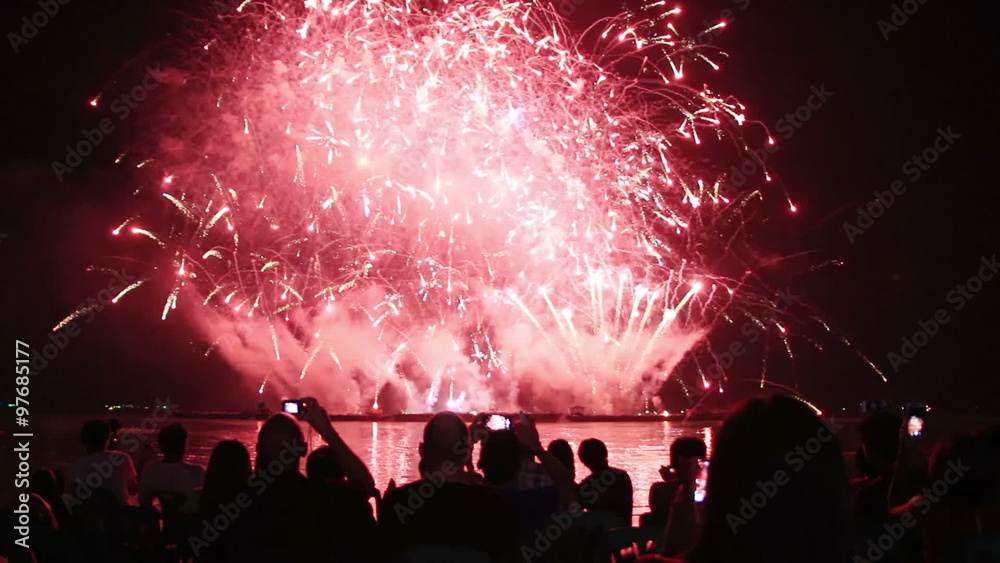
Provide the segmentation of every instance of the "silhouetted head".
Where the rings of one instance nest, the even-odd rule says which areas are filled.
[[[233,440],[225,440],[219,442],[212,452],[206,471],[200,502],[200,506],[205,510],[218,510],[218,504],[224,500],[228,500],[239,491],[246,487],[251,477],[251,463],[249,451],[241,442]]]
[[[223,483],[232,483],[245,484],[251,475],[251,466],[249,450],[240,442],[235,440],[224,440],[219,442],[213,450],[208,463],[205,480],[206,486],[211,482],[216,481]]]
[[[571,477],[575,479],[575,469],[574,458],[571,446],[566,440],[562,439],[552,440],[548,447],[548,453],[561,462],[564,467],[569,471]]]
[[[513,430],[491,431],[482,445],[478,467],[483,471],[485,482],[495,486],[515,486],[521,462],[521,447]]]
[[[687,561],[694,563],[805,561],[827,563],[851,561],[848,482],[839,440],[834,432],[805,404],[789,397],[776,396],[744,402],[728,417],[716,434],[705,502],[706,511],[702,534]]]
[[[108,425],[105,421],[99,420],[91,420],[84,423],[81,429],[81,441],[88,452],[99,452],[106,450],[110,435],[110,430]]]
[[[670,450],[670,464],[672,468],[678,467],[681,458],[690,458],[705,459],[707,454],[707,448],[705,443],[702,439],[695,437],[684,437],[676,439],[671,445]]]
[[[186,449],[186,443],[188,435],[187,431],[183,425],[179,423],[175,423],[165,427],[158,433],[158,444],[165,458],[178,459],[182,458]]]
[[[581,443],[578,450],[578,454],[581,462],[593,472],[599,471],[608,467],[608,451],[606,446],[601,440],[594,438],[590,438]]]
[[[864,451],[864,468],[869,476],[887,475],[891,474],[898,450],[900,430],[903,424],[903,419],[895,414],[887,412],[877,412],[866,419],[859,428],[861,436],[861,444]]]
[[[340,463],[335,454],[334,450],[329,446],[324,446],[314,450],[308,457],[306,463],[306,474],[309,479],[320,481],[340,481],[344,479],[345,475]]]
[[[470,454],[469,433],[467,425],[457,414],[450,412],[439,412],[430,419],[424,427],[423,440],[419,446],[421,473],[439,470],[444,463],[450,462],[459,468],[455,473],[460,473],[463,466],[468,462]]]
[[[303,434],[296,419],[284,413],[277,413],[268,418],[261,427],[258,436],[255,468],[257,472],[267,471],[272,475],[280,474],[287,470],[298,470],[299,459],[305,456],[306,446]]]

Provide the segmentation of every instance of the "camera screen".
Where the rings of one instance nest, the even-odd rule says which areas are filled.
[[[498,431],[503,430],[508,430],[511,426],[511,422],[508,417],[495,414],[490,416],[486,423],[486,427],[490,430]]]
[[[924,424],[923,418],[916,416],[911,416],[908,421],[907,426],[908,432],[911,437],[917,437],[922,435]]]
[[[699,461],[699,471],[695,481],[695,487],[694,498],[695,502],[702,502],[705,500],[708,475],[709,461]]]
[[[290,414],[300,414],[300,406],[298,401],[283,401],[283,412]]]

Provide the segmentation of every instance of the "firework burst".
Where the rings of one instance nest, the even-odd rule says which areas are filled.
[[[679,11],[658,3],[601,23],[600,29],[574,35],[550,8],[529,2],[443,2],[432,9],[405,1],[361,0],[342,2],[307,0],[304,5],[289,2],[247,3],[215,24],[170,89],[144,163],[168,212],[133,216],[114,232],[149,238],[166,253],[170,267],[159,266],[153,277],[170,279],[162,317],[189,301],[193,322],[237,368],[292,395],[311,384],[336,397],[340,409],[376,408],[385,389],[402,390],[409,411],[440,407],[561,409],[576,403],[607,411],[635,411],[729,308],[761,290],[710,268],[739,230],[741,210],[761,194],[720,189],[725,178],[689,156],[706,140],[740,146],[745,110],[737,101],[683,84],[684,64],[716,64],[670,23]]]

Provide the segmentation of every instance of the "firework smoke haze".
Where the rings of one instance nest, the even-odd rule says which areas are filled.
[[[167,254],[154,275],[171,277],[163,317],[183,306],[203,336],[256,386],[272,385],[289,396],[320,393],[333,409],[356,410],[384,406],[390,388],[407,410],[521,408],[555,411],[582,404],[604,412],[635,412],[746,289],[742,282],[711,271],[705,248],[728,248],[720,217],[746,202],[745,194],[723,193],[717,173],[692,169],[684,153],[709,138],[739,144],[744,108],[732,100],[683,85],[681,66],[705,57],[673,30],[674,12],[660,2],[643,15],[627,14],[605,22],[587,52],[550,7],[518,2],[439,3],[433,10],[405,1],[356,0],[347,2],[245,4],[217,24],[170,87],[143,162],[168,213],[133,216],[115,232],[148,239]],[[615,72],[615,62],[627,58],[643,61],[639,79]]]

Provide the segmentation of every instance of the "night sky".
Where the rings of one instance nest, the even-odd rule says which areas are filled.
[[[750,233],[750,242],[763,253],[784,258],[763,273],[771,286],[802,297],[890,377],[888,385],[849,350],[826,336],[821,354],[798,341],[795,365],[772,352],[768,370],[826,408],[853,407],[861,398],[926,401],[943,410],[998,409],[1000,272],[968,298],[952,292],[1000,252],[997,172],[997,8],[995,3],[936,0],[895,2],[913,12],[897,29],[890,0],[782,2],[773,0],[683,2],[682,30],[692,34],[728,15],[730,22],[711,42],[728,54],[720,72],[694,71],[688,80],[737,97],[748,106],[750,118],[769,125],[780,147],[768,157],[767,166],[800,209],[795,215],[779,204]],[[39,10],[36,1],[8,0],[2,8],[3,133],[0,154],[0,255],[5,342],[20,339],[37,348],[49,341],[48,329],[107,284],[109,277],[86,272],[88,266],[129,252],[109,231],[135,210],[133,172],[111,163],[141,133],[124,120],[62,183],[53,174],[51,163],[64,157],[65,147],[114,111],[86,104],[97,94],[113,100],[153,55],[168,58],[190,33],[192,16],[209,17],[215,12],[209,2],[175,1],[71,0],[15,53],[8,32],[21,33],[21,18]],[[203,357],[207,344],[194,339],[180,317],[159,321],[164,289],[153,286],[96,315],[32,381],[32,403],[47,411],[129,402],[145,404],[167,396],[187,409],[245,409],[253,407],[257,382],[244,381],[217,359]],[[864,233],[845,234],[845,220],[857,224],[858,208],[874,200],[873,192],[887,192],[900,179],[906,189]],[[902,340],[943,308],[949,320],[895,372],[889,352],[901,354]],[[572,24],[580,29],[595,18],[617,12],[618,2],[579,0]],[[935,143],[941,129],[958,135],[925,171],[910,160]],[[820,89],[831,93],[797,129],[786,119]],[[760,350],[752,350],[735,361],[734,378],[752,378],[760,373]],[[721,345],[734,337],[720,334]]]

